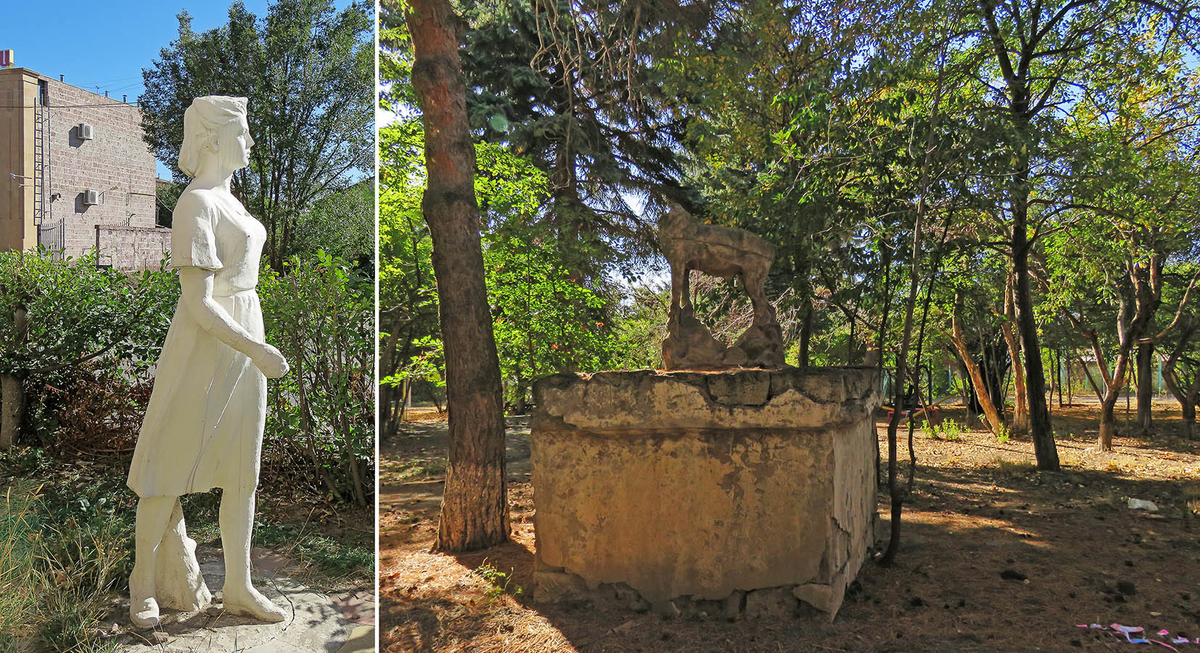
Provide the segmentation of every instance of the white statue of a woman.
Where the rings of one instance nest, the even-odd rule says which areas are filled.
[[[224,610],[270,622],[281,621],[286,613],[251,586],[249,554],[266,405],[266,378],[280,378],[289,368],[280,351],[266,343],[256,284],[261,250],[267,237],[264,228],[229,191],[233,172],[248,165],[253,140],[247,129],[246,98],[211,96],[196,98],[184,114],[184,138],[179,157],[179,169],[194,178],[179,198],[173,214],[171,263],[179,272],[181,296],[157,365],[155,383],[130,470],[128,484],[139,496],[136,519],[135,564],[130,579],[130,619],[141,629],[159,624],[159,605],[185,610],[202,608],[211,599],[194,557],[195,543],[186,536],[178,498],[184,494],[222,488],[219,518],[226,573],[223,591]]]

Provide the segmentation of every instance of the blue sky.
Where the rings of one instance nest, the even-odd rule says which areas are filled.
[[[62,74],[67,83],[101,94],[107,89],[111,97],[119,100],[124,94],[133,103],[143,90],[141,73],[178,34],[177,14],[185,8],[193,17],[192,30],[203,31],[226,24],[231,0],[110,0],[103,2],[91,0],[8,1],[0,12],[0,50],[13,50],[15,66],[34,70],[53,79]],[[242,0],[247,9],[258,16],[265,15],[268,0]],[[170,177],[161,162],[158,167],[159,176]],[[349,0],[334,0],[339,9],[349,5]]]

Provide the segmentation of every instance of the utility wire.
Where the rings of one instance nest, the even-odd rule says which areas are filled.
[[[108,108],[131,107],[138,107],[137,102],[127,103],[115,101],[111,103],[99,104],[61,105],[0,105],[0,109],[30,109],[43,108],[50,109],[83,108]]]

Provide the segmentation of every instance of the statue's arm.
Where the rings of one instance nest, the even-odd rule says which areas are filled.
[[[184,267],[179,269],[181,288],[181,303],[201,328],[225,344],[247,356],[270,378],[277,378],[287,373],[288,367],[285,359],[275,347],[255,339],[246,329],[236,322],[222,306],[213,299],[212,294],[214,271],[195,267]]]

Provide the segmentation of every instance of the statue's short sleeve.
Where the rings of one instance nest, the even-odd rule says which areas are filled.
[[[171,265],[176,268],[185,267],[194,267],[211,270],[216,270],[222,267],[215,236],[215,223],[217,219],[217,212],[213,206],[193,196],[186,194],[180,198],[172,216],[171,251]]]

